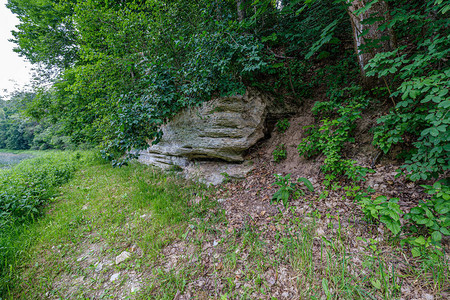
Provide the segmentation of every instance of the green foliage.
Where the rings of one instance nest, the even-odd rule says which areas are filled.
[[[55,192],[54,188],[69,180],[80,163],[81,156],[79,152],[71,153],[52,153],[22,162],[10,170],[2,170],[0,174],[0,222],[2,229],[8,224],[13,224],[22,223],[35,218],[41,213],[41,209],[53,196]]]
[[[343,18],[346,14],[345,6],[341,5],[338,1],[310,1],[296,0],[294,1],[288,1],[281,12],[283,17],[279,22],[278,27],[281,29],[276,33],[280,40],[284,42],[289,54],[297,54],[308,59],[315,53],[321,50],[319,54],[320,57],[328,56],[337,52],[342,39],[351,31],[350,23],[348,18]]]
[[[58,130],[59,126],[50,124],[44,119],[39,122],[33,120],[23,112],[25,106],[32,102],[35,96],[33,92],[17,91],[10,95],[10,99],[6,101],[0,99],[0,148],[4,149],[17,150],[40,149],[40,150],[53,149],[64,149],[73,148],[74,146],[70,138],[61,134]]]
[[[436,244],[440,243],[442,239],[442,235],[450,236],[450,187],[437,182],[432,186],[424,186],[427,190],[428,194],[432,195],[432,198],[426,201],[420,201],[418,206],[411,209],[409,213],[405,215],[405,219],[410,221],[409,228],[413,233],[424,234],[431,237],[431,241]]]
[[[398,204],[399,198],[392,198],[388,200],[386,196],[380,196],[374,199],[363,197],[359,202],[362,207],[362,210],[368,220],[374,222],[380,222],[384,224],[394,235],[398,235],[401,230],[400,215],[403,213]]]
[[[312,65],[310,62],[306,61],[292,59],[287,61],[279,58],[274,55],[269,54],[264,57],[267,62],[267,66],[260,72],[271,77],[266,81],[262,81],[258,78],[253,79],[250,83],[251,85],[271,93],[279,97],[281,102],[286,97],[301,98],[311,96],[312,92],[312,86],[306,76]]]
[[[24,117],[20,113],[20,101],[33,95],[27,94],[19,94],[6,101],[0,99],[0,148],[15,150],[29,150],[32,143],[34,132],[34,128],[36,127],[36,123]]]
[[[309,191],[314,192],[314,188],[311,182],[307,179],[302,177],[298,178],[297,183],[292,182],[291,181],[291,174],[288,174],[284,177],[280,175],[276,174],[275,177],[277,179],[273,185],[279,186],[279,190],[274,193],[272,197],[271,203],[276,202],[282,202],[286,209],[288,205],[289,198],[294,195],[298,197],[305,194],[301,189],[298,189],[297,184],[298,183],[303,183]]]
[[[32,0],[8,0],[7,7],[19,17],[20,23],[17,27],[17,31],[13,31],[14,41],[17,45],[16,52],[25,57],[33,63],[43,63],[50,68],[54,67],[63,68],[71,65],[78,59],[78,49],[76,46],[77,34],[73,17],[73,12],[72,1]]]
[[[14,34],[17,51],[32,62],[46,66],[41,72],[55,75],[50,87],[39,88],[33,102],[28,104],[28,114],[37,119],[43,118],[56,125],[54,135],[62,137],[49,144],[46,130],[39,131],[40,146],[18,139],[25,131],[20,127],[10,131],[10,142],[17,141],[30,147],[62,147],[68,135],[76,143],[102,144],[104,157],[121,166],[123,153],[131,153],[127,158],[134,158],[137,150],[147,147],[148,141],[157,143],[162,135],[159,128],[183,108],[197,105],[216,96],[243,93],[246,86],[258,86],[276,94],[296,98],[309,96],[313,85],[326,85],[334,91],[356,84],[358,68],[356,57],[348,42],[351,38],[351,25],[346,13],[345,1],[288,1],[281,3],[265,0],[245,3],[242,8],[246,18],[238,22],[235,1],[225,1],[104,1],[8,0],[8,7],[17,14],[21,23]],[[446,12],[449,6],[443,1],[393,1],[390,19],[378,29],[396,31],[400,47],[392,52],[380,53],[368,64],[367,75],[380,77],[385,85],[376,89],[387,93],[397,105],[392,112],[379,120],[380,125],[375,132],[375,143],[386,152],[394,145],[405,141],[415,147],[404,167],[413,179],[427,179],[448,170],[448,95],[445,88],[448,84],[448,69],[445,64],[449,49]],[[334,139],[327,150],[323,142],[316,152],[326,154],[325,171],[340,175],[349,167],[350,177],[360,178],[362,173],[352,161],[341,161],[339,144],[351,142],[351,129],[345,128],[351,123],[327,116],[315,130],[331,133]],[[366,106],[365,99],[355,100],[353,104],[336,101],[336,107],[358,110]],[[324,63],[319,64],[312,60],[314,52]],[[353,118],[343,111],[334,111],[349,120]],[[362,11],[369,9],[375,2],[370,2]],[[310,141],[321,141],[318,135]]]
[[[302,140],[298,147],[299,155],[303,155],[306,157],[312,157],[321,153],[326,156],[322,170],[326,173],[330,173],[333,177],[344,175],[348,178],[354,181],[361,181],[369,170],[363,167],[357,166],[355,161],[342,158],[341,152],[346,143],[350,143],[355,141],[352,133],[356,125],[356,121],[361,118],[361,112],[368,104],[367,98],[363,95],[359,96],[350,95],[340,94],[332,95],[331,101],[317,102],[312,110],[315,115],[321,118],[320,124],[311,126],[307,130],[308,136]],[[349,91],[353,93],[352,89],[346,89],[345,92]]]
[[[158,142],[161,135],[159,128],[184,107],[196,105],[213,97],[245,92],[245,83],[268,64],[263,60],[263,45],[251,34],[241,32],[234,22],[228,22],[227,11],[236,7],[223,4],[222,21],[218,23],[209,16],[219,14],[209,1],[145,1],[138,5],[133,1],[126,1],[122,4],[99,1],[66,2],[73,12],[72,19],[76,26],[78,57],[74,64],[67,67],[56,80],[52,88],[40,91],[35,102],[29,106],[28,113],[35,117],[49,116],[63,125],[62,129],[78,142],[102,143],[103,155],[117,166],[127,162],[120,160],[123,154],[148,147],[148,141]],[[29,7],[24,7],[20,13],[25,13]],[[132,153],[127,159],[136,157]]]
[[[374,199],[367,197],[359,197],[359,203],[367,220],[371,222],[382,222],[392,232],[394,236],[398,236],[401,231],[407,236],[400,241],[402,245],[408,244],[413,247],[411,249],[413,256],[429,255],[429,246],[438,246],[433,252],[439,256],[443,256],[439,249],[443,236],[450,236],[450,186],[437,182],[432,186],[423,186],[432,197],[426,201],[420,201],[418,205],[412,208],[409,213],[403,215],[403,211],[399,207],[397,198],[388,199],[384,196],[380,196]],[[401,226],[400,218],[401,214],[406,222],[405,226]]]
[[[278,163],[287,158],[287,153],[286,146],[283,144],[281,144],[277,146],[272,153],[273,158],[276,163]]]
[[[288,119],[286,118],[285,118],[278,121],[275,126],[278,132],[283,133],[290,127],[290,123]]]
[[[11,169],[5,170],[0,170],[0,264],[3,266],[0,269],[0,294],[6,293],[6,288],[12,279],[13,266],[15,265],[18,255],[24,252],[25,242],[16,240],[20,236],[29,243],[29,238],[25,236],[29,225],[33,223],[42,215],[44,207],[54,199],[58,192],[57,187],[71,179],[76,169],[94,159],[92,153],[68,152],[52,152],[36,158],[23,161]],[[18,248],[18,244],[22,246]]]
[[[272,47],[287,47],[287,55],[301,56],[312,43],[310,39],[326,27],[319,19],[332,23],[337,12],[344,14],[342,6],[330,1],[326,3],[315,3],[305,8],[302,18],[298,18],[298,11],[304,3],[293,3],[284,7],[282,11],[277,10],[271,1],[258,1],[243,7],[247,16],[243,22],[237,22],[236,4],[229,1],[143,1],[138,4],[134,1],[113,2],[101,1],[33,1],[9,0],[8,7],[19,16],[21,22],[15,35],[18,52],[33,62],[41,63],[50,68],[58,67],[62,70],[50,89],[42,89],[28,109],[28,113],[36,118],[46,117],[62,125],[61,130],[72,137],[78,143],[103,143],[104,156],[117,165],[123,164],[119,158],[123,153],[144,148],[148,140],[158,141],[160,137],[159,127],[184,107],[198,104],[214,96],[243,93],[246,85],[259,85],[258,75],[262,72],[274,77],[270,85],[279,92],[289,92],[296,97],[309,94],[309,88],[304,79],[309,68],[305,62],[297,60],[286,61],[275,54],[272,50],[266,51],[263,43]],[[336,26],[336,36],[342,36],[343,30]]]
[[[445,9],[444,4],[427,2],[423,7],[417,7],[412,2],[409,8],[399,7],[394,10],[392,21],[385,26],[390,27],[398,26],[400,36],[416,34],[414,45],[401,46],[393,51],[378,54],[368,63],[367,70],[367,76],[377,76],[383,80],[395,107],[386,115],[378,119],[379,126],[374,130],[374,144],[386,153],[396,144],[406,143],[415,147],[402,167],[412,180],[435,178],[447,170],[450,164],[450,135],[447,128],[450,121],[448,113],[450,102],[448,94],[448,88],[450,81],[450,71],[446,65],[446,59],[450,52],[450,37],[446,31],[448,24],[438,12]],[[417,32],[403,32],[400,25],[409,22],[408,27]],[[435,14],[434,20],[427,18],[425,14]]]
[[[335,38],[333,38],[333,35],[334,31],[341,20],[343,18],[341,17],[335,20],[323,29],[321,34],[320,35],[320,39],[315,42],[310,49],[310,51],[306,54],[305,58],[308,59],[312,57],[316,52],[326,44],[329,43],[336,43],[339,41]],[[318,56],[320,57],[324,57],[325,53],[323,51],[322,54]]]

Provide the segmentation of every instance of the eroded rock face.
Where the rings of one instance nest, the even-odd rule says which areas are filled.
[[[243,96],[234,96],[223,98],[219,98],[203,103],[200,107],[188,108],[178,114],[162,129],[163,135],[159,144],[150,146],[148,150],[141,154],[145,157],[152,156],[143,159],[150,162],[154,161],[158,164],[177,164],[178,157],[183,157],[191,160],[198,158],[218,159],[233,162],[242,162],[244,152],[264,136],[264,124],[267,113],[266,107],[267,103],[261,94],[254,92],[248,92]]]
[[[206,175],[201,177],[206,178],[205,182],[216,184],[221,182],[225,177],[218,172],[232,174],[237,177],[242,176],[249,172],[251,168],[239,165],[244,161],[244,155],[246,151],[264,137],[267,115],[276,106],[275,115],[281,108],[274,104],[272,99],[253,89],[248,89],[245,95],[233,96],[215,99],[204,103],[200,106],[186,109],[179,113],[166,125],[162,128],[163,134],[161,141],[156,145],[151,145],[147,150],[140,153],[139,161],[146,164],[153,165],[166,169],[175,166],[181,167],[189,178],[194,169],[200,170]],[[217,168],[210,166],[216,164]],[[213,173],[215,168],[217,174]],[[213,163],[211,160],[218,161]]]

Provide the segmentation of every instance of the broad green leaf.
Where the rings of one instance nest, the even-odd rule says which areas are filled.
[[[423,246],[426,245],[426,241],[424,237],[422,236],[420,236],[413,241],[419,245]]]
[[[441,227],[440,230],[441,233],[447,236],[450,236],[450,232],[447,228]]]
[[[413,207],[410,212],[412,214],[420,214],[424,212],[422,208],[418,207]]]
[[[299,179],[298,177],[298,182],[303,182],[308,189],[309,191],[314,192],[314,188],[312,184],[307,178],[301,177]]]
[[[411,252],[414,258],[415,257],[419,257],[421,254],[420,249],[417,247],[413,247],[411,250]]]
[[[437,107],[439,108],[443,108],[446,109],[450,107],[450,100],[447,100],[440,102]]]
[[[442,239],[442,234],[438,231],[434,231],[431,235],[432,239],[437,242],[440,242]]]
[[[429,131],[431,135],[435,137],[439,135],[439,131],[435,128],[430,128]]]

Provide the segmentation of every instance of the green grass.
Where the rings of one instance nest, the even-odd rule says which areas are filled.
[[[14,270],[31,243],[38,235],[29,233],[36,221],[44,214],[44,209],[57,195],[57,188],[68,181],[78,167],[89,162],[93,159],[93,153],[65,152],[43,154],[39,157],[23,161],[10,169],[0,171],[0,263],[2,267],[0,273],[0,291],[3,295],[10,286]]]
[[[50,298],[73,299],[127,298],[148,299],[173,299],[178,294],[190,294],[193,298],[242,299],[255,299],[270,296],[277,292],[279,298],[286,287],[295,289],[301,299],[395,299],[400,297],[404,282],[414,282],[421,277],[421,284],[438,293],[449,286],[448,262],[423,261],[419,269],[416,262],[403,261],[403,250],[374,239],[356,240],[361,250],[355,251],[355,238],[349,235],[338,217],[333,217],[326,235],[317,234],[318,223],[324,221],[320,215],[307,219],[296,217],[294,211],[281,211],[266,223],[255,225],[251,220],[239,227],[231,227],[222,211],[213,199],[214,190],[184,180],[173,174],[165,174],[145,165],[135,164],[122,168],[115,168],[96,160],[90,160],[81,165],[70,181],[57,187],[50,205],[45,206],[44,215],[11,233],[14,238],[10,246],[14,255],[2,266],[3,296],[7,299],[35,299]],[[124,251],[131,253],[131,258],[117,265],[113,260]],[[111,282],[111,275],[120,273],[117,281]],[[399,261],[403,265],[401,273],[397,266]]]
[[[94,267],[80,268],[83,263],[76,260],[85,250],[93,245],[100,247],[98,256],[112,260],[123,251],[129,249],[132,245],[140,249],[143,255],[133,257],[133,269],[144,270],[146,266],[154,265],[162,248],[179,238],[185,233],[189,220],[207,213],[211,203],[205,200],[196,205],[190,200],[195,197],[201,197],[206,189],[174,177],[169,177],[146,166],[136,164],[123,168],[114,168],[106,164],[95,163],[90,166],[83,167],[70,182],[59,189],[60,196],[54,199],[54,204],[48,208],[46,217],[30,225],[17,236],[18,244],[27,251],[18,251],[15,262],[9,274],[8,298],[41,298],[45,293],[66,295],[70,292],[71,284],[59,286],[59,282],[65,281],[59,275],[63,269],[65,274],[85,276]],[[129,266],[110,266],[107,272],[123,271]],[[74,297],[82,297],[86,291],[81,289],[73,293]],[[100,276],[97,285],[106,279]],[[113,288],[110,293],[116,293]],[[90,292],[95,293],[95,288]]]

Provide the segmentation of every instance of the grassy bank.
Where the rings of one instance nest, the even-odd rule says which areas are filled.
[[[105,261],[114,261],[114,257],[133,246],[146,255],[144,259],[140,259],[137,266],[141,271],[157,257],[161,249],[172,241],[179,238],[185,232],[188,220],[208,212],[207,201],[197,205],[190,200],[194,197],[199,197],[205,190],[197,185],[191,185],[174,178],[170,178],[145,166],[137,165],[119,169],[99,162],[89,164],[84,164],[71,181],[53,192],[52,205],[47,207],[44,217],[35,222],[29,222],[6,238],[12,250],[2,260],[2,264],[5,268],[2,277],[3,294],[8,298],[37,298],[55,296],[75,298],[85,293],[90,296],[97,295],[99,288],[103,296],[114,295],[115,291],[98,287],[91,281],[89,289],[83,288],[72,290],[73,281],[65,278],[84,274],[95,269],[90,263]],[[114,267],[104,262],[99,282],[108,281],[110,273],[114,271],[123,272],[126,266]]]
[[[0,263],[1,267],[0,278],[0,290],[3,294],[9,287],[16,269],[29,247],[39,235],[33,231],[36,223],[44,214],[46,209],[58,195],[58,188],[72,178],[75,171],[82,165],[89,164],[94,158],[93,153],[68,152],[53,152],[39,155],[39,157],[23,161],[12,168],[0,170]]]
[[[59,157],[61,164],[71,165],[70,161],[79,161],[68,182],[55,184],[52,195],[40,218],[32,218],[9,237],[10,254],[2,262],[2,291],[5,299],[259,299],[390,299],[418,297],[445,299],[449,286],[448,259],[423,260],[411,257],[399,244],[374,230],[371,234],[352,231],[358,224],[345,221],[337,215],[303,214],[291,209],[277,209],[256,214],[242,206],[237,210],[227,211],[226,200],[218,195],[236,193],[237,188],[232,182],[214,190],[184,180],[173,174],[165,174],[143,165],[135,164],[122,168],[113,168],[85,154],[71,156]],[[246,222],[241,225],[234,223],[232,218],[244,211]]]

